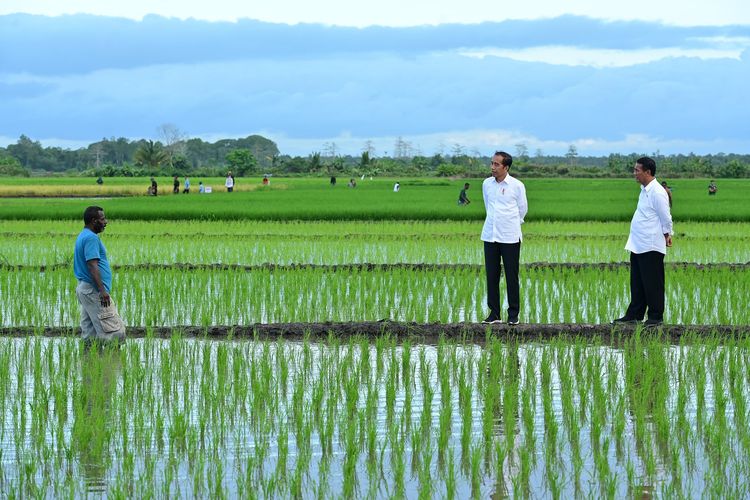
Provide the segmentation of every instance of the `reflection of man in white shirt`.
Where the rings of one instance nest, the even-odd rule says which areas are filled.
[[[668,194],[655,178],[656,166],[654,160],[646,156],[637,160],[634,169],[634,178],[642,185],[637,207],[632,219],[630,233],[625,247],[630,253],[630,283],[631,301],[624,316],[615,320],[616,323],[629,323],[641,321],[648,310],[647,327],[661,324],[663,320],[665,296],[664,259],[667,247],[671,246],[673,227]]]
[[[483,181],[482,190],[486,212],[486,217],[481,236],[484,246],[485,265],[487,281],[487,304],[491,312],[483,323],[501,323],[499,292],[499,284],[501,273],[501,262],[505,266],[506,286],[508,305],[508,324],[518,324],[520,308],[519,275],[520,250],[522,237],[521,227],[528,210],[525,188],[523,183],[509,175],[508,171],[512,163],[511,155],[504,152],[496,152],[492,158],[491,167],[492,176]]]

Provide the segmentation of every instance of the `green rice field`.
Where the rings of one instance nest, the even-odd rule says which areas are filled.
[[[674,180],[674,243],[666,258],[666,322],[684,329],[678,341],[659,330],[614,330],[605,325],[623,313],[629,299],[626,240],[639,186],[628,180],[532,179],[526,181],[530,207],[521,252],[521,321],[528,327],[554,325],[562,333],[550,339],[515,336],[510,329],[473,328],[487,314],[482,247],[479,237],[484,213],[479,180],[471,180],[470,207],[455,205],[462,179],[401,179],[402,192],[391,193],[392,180],[362,181],[355,190],[328,186],[327,179],[273,179],[270,188],[200,195],[122,196],[143,179],[112,180],[124,190],[110,198],[79,198],[82,179],[25,180],[8,183],[51,198],[0,198],[0,329],[0,485],[3,498],[155,498],[415,498],[748,497],[750,465],[749,403],[750,317],[750,205],[745,200],[749,181],[720,181],[720,195],[708,199],[705,180]],[[104,207],[109,223],[102,237],[115,273],[112,294],[127,325],[147,333],[129,337],[121,348],[85,350],[73,331],[79,321],[71,254],[84,208],[92,203]],[[465,334],[427,338],[389,333],[388,323],[423,325]],[[299,329],[291,339],[242,334],[257,324],[293,324]],[[362,321],[383,323],[379,336],[348,335]],[[224,338],[184,335],[187,327],[224,329]],[[581,325],[597,325],[608,339],[567,333]],[[326,336],[305,335],[305,325],[324,325]]]

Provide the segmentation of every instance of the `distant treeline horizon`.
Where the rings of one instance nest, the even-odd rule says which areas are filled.
[[[238,139],[222,139],[212,143],[198,138],[188,138],[173,126],[162,126],[163,140],[106,138],[77,149],[45,147],[23,134],[16,143],[0,149],[0,176],[34,176],[59,175],[109,177],[117,176],[180,175],[225,175],[229,171],[238,176],[271,174],[282,175],[348,175],[483,176],[487,174],[490,157],[470,153],[459,144],[454,144],[449,154],[436,153],[432,155],[413,154],[408,142],[398,139],[394,148],[399,154],[392,156],[374,156],[369,142],[365,143],[361,155],[337,154],[335,143],[325,143],[320,151],[312,151],[308,156],[294,156],[281,153],[274,141],[257,134]],[[750,177],[750,154],[719,153],[706,155],[645,153],[611,154],[604,156],[581,156],[572,144],[565,155],[547,155],[538,150],[531,155],[523,142],[507,149],[514,156],[513,171],[528,177],[623,177],[631,174],[634,161],[641,156],[652,156],[657,162],[658,175],[676,177],[700,177],[743,178]]]

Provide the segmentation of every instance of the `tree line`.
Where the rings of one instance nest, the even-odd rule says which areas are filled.
[[[224,176],[229,169],[237,176],[269,174],[284,175],[335,175],[368,176],[399,175],[459,177],[481,177],[487,175],[490,156],[455,145],[447,152],[424,155],[399,137],[394,145],[392,156],[376,154],[371,142],[367,141],[358,155],[340,154],[335,143],[325,143],[320,151],[304,156],[282,155],[273,141],[259,135],[208,142],[198,138],[188,138],[173,125],[162,125],[159,130],[160,140],[115,138],[103,139],[76,150],[44,146],[22,134],[16,143],[0,149],[0,175],[24,176],[35,175],[121,176],[178,175]],[[684,154],[668,155],[653,153],[612,154],[605,156],[581,156],[572,144],[565,155],[546,155],[539,149],[532,156],[524,143],[515,145],[511,152],[514,156],[513,170],[518,175],[529,177],[622,177],[631,175],[634,162],[640,156],[653,156],[657,162],[659,175],[663,177],[707,177],[740,178],[750,177],[750,155],[721,153],[709,155]]]

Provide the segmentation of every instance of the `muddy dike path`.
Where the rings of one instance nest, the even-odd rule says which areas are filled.
[[[127,327],[127,338],[142,338],[148,335],[166,339],[176,333],[184,337],[216,339],[300,340],[305,338],[323,340],[331,335],[342,338],[354,336],[374,337],[388,335],[423,343],[436,343],[441,336],[449,339],[482,343],[488,333],[500,338],[525,342],[542,341],[558,337],[598,339],[605,344],[632,336],[637,330],[642,333],[676,341],[684,336],[697,337],[713,337],[740,338],[750,335],[750,325],[663,325],[656,328],[645,328],[640,324],[613,325],[609,324],[521,324],[512,326],[505,324],[487,325],[480,323],[429,323],[395,322],[385,321],[363,322],[277,323],[271,324],[235,325],[148,327]],[[38,335],[51,337],[80,335],[80,329],[76,327],[0,327],[0,336],[15,337]]]

